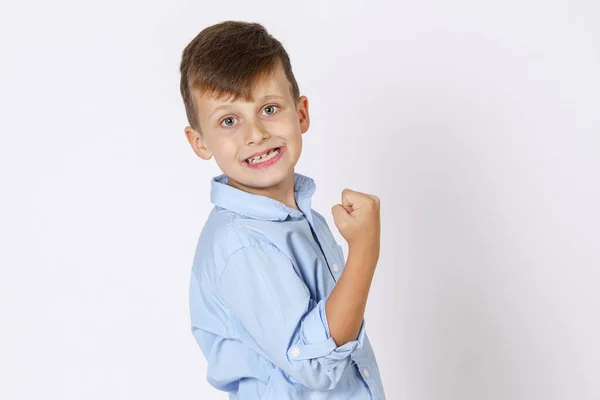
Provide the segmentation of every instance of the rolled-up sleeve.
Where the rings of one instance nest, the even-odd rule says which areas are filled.
[[[364,338],[364,318],[357,339],[337,346],[330,334],[325,307],[328,296],[317,302],[312,298],[306,285],[297,273],[293,262],[289,257],[273,246],[266,244],[240,248],[230,255],[217,285],[217,292],[224,304],[249,334],[269,360],[302,385],[312,389],[327,390],[334,388],[351,362],[350,355],[358,348],[362,347]]]

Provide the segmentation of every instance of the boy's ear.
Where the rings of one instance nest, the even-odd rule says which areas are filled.
[[[299,121],[300,126],[302,135],[308,130],[310,124],[310,120],[308,106],[308,100],[306,96],[301,96],[297,102],[297,109]]]
[[[197,156],[205,160],[209,160],[213,155],[211,150],[207,146],[205,142],[203,137],[195,130],[190,126],[185,126],[185,134],[188,141],[193,150]]]

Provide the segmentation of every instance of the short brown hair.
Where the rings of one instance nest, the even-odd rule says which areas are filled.
[[[280,62],[291,87],[292,98],[297,101],[299,97],[299,88],[293,73],[288,54],[281,43],[270,34],[262,24],[239,21],[225,21],[203,29],[183,50],[180,68],[181,77],[180,88],[189,124],[197,132],[201,133],[192,93],[196,91],[201,95],[208,92],[218,96],[230,95],[235,100],[241,98],[247,101],[252,101],[252,89],[261,78],[274,71]]]

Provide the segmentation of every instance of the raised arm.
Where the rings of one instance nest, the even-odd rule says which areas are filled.
[[[380,202],[378,197],[358,192],[345,188],[342,193],[342,203],[331,208],[335,223],[340,232],[349,244],[349,253],[345,268],[328,299],[326,306],[326,313],[331,335],[338,345],[354,340],[358,337],[363,320],[368,295],[380,251]]]

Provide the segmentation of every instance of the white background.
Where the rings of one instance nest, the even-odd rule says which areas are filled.
[[[301,91],[308,96],[312,125],[304,137],[304,150],[296,171],[314,177],[317,187],[312,207],[326,216],[338,241],[348,250],[329,213],[345,187],[378,195],[382,201],[382,251],[367,307],[368,332],[378,359],[388,399],[433,400],[497,399],[590,400],[600,398],[600,75],[600,7],[596,1],[459,1],[382,2],[264,1],[208,2],[100,1],[4,2],[0,11],[0,169],[1,173],[0,332],[0,398],[4,400],[63,399],[225,399],[206,382],[206,362],[190,331],[187,292],[192,259],[200,229],[210,210],[209,179],[219,173],[215,162],[197,159],[184,137],[185,113],[179,91],[179,63],[183,47],[204,27],[228,19],[262,22],[287,48]]]

